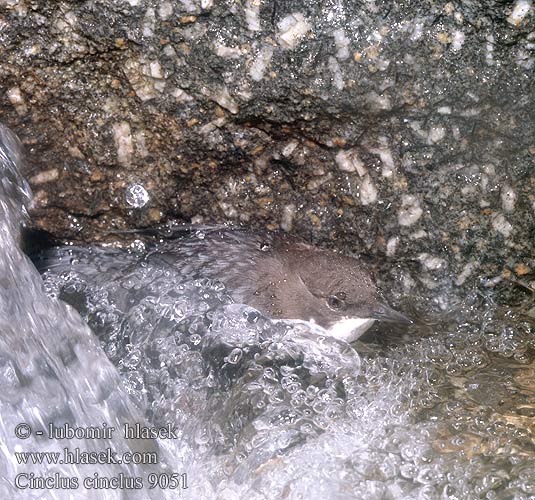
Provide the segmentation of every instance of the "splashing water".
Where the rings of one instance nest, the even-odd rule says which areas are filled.
[[[121,491],[108,488],[95,491],[83,487],[83,478],[98,476],[142,478],[145,490],[128,490],[127,498],[262,499],[339,499],[532,498],[535,493],[533,420],[535,412],[533,350],[535,346],[532,325],[517,313],[502,310],[491,300],[474,293],[447,316],[434,318],[433,325],[415,327],[408,341],[363,345],[354,347],[326,336],[324,331],[307,323],[272,321],[246,305],[234,304],[220,282],[204,278],[189,262],[176,265],[143,260],[144,248],[121,249],[64,247],[54,250],[42,279],[18,247],[18,231],[30,193],[16,169],[21,157],[9,132],[0,128],[1,209],[0,316],[0,428],[3,458],[0,468],[2,499],[15,497],[14,477],[24,472],[49,477],[56,473],[80,480],[79,488],[23,491],[24,498],[120,498]],[[156,451],[157,465],[17,465],[14,452],[64,449]],[[81,427],[101,425],[120,427],[124,422],[175,428],[179,438],[129,442],[118,432],[110,440],[47,440],[34,434],[50,422]],[[187,473],[188,489],[148,488],[149,474]],[[16,439],[13,428],[20,422],[28,423],[34,431],[28,440]]]
[[[143,410],[136,407],[123,386],[118,371],[107,358],[94,335],[74,309],[44,293],[41,276],[19,248],[18,241],[21,223],[26,213],[25,205],[30,201],[30,192],[18,169],[21,163],[21,155],[17,140],[8,129],[0,124],[0,436],[2,459],[0,463],[0,498],[122,498],[121,490],[110,488],[99,490],[98,486],[113,477],[128,489],[129,498],[167,498],[167,490],[136,490],[133,478],[146,481],[162,471],[183,473],[183,451],[174,450],[174,443],[152,440],[127,440],[118,432],[108,439],[51,439],[47,437],[50,425],[59,428],[115,427],[119,429],[125,424],[144,423]],[[64,448],[79,456],[104,452],[109,448],[118,456],[129,456],[128,460],[153,462],[157,458],[157,464],[139,465],[121,464],[105,459],[105,463],[83,463],[73,455],[64,455]],[[60,453],[59,459],[38,463],[39,457],[22,456],[27,452]]]

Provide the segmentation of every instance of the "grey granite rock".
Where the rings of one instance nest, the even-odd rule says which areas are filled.
[[[422,288],[431,291],[436,307],[449,308],[450,290],[475,283],[494,288],[504,277],[519,280],[529,289],[535,264],[532,249],[535,208],[535,14],[530,0],[449,2],[417,1],[249,0],[239,1],[187,0],[109,0],[63,1],[0,0],[0,119],[17,131],[29,153],[29,178],[35,194],[33,213],[35,224],[61,238],[88,242],[110,240],[109,230],[150,226],[169,219],[199,222],[231,221],[297,232],[316,242],[378,257],[383,263],[383,280],[397,282],[400,296]]]

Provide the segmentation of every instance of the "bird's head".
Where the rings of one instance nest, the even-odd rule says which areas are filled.
[[[346,256],[330,251],[316,248],[306,244],[299,244],[286,254],[288,263],[293,274],[301,281],[309,295],[309,300],[303,301],[299,298],[302,304],[301,319],[312,320],[329,331],[334,336],[349,341],[353,341],[365,332],[376,320],[403,323],[411,322],[406,316],[392,309],[383,303],[374,280],[364,263],[352,257]]]

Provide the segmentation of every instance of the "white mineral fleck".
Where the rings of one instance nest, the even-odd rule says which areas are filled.
[[[427,232],[422,229],[416,231],[409,236],[411,240],[415,240],[427,237]]]
[[[415,223],[421,216],[423,214],[423,210],[421,209],[419,200],[413,195],[403,195],[402,200],[402,205],[398,212],[398,223],[402,226],[409,226]]]
[[[201,135],[202,134],[205,135],[209,134],[222,126],[226,123],[226,118],[222,117],[211,121],[202,126],[199,131]]]
[[[292,230],[294,215],[295,217],[296,208],[294,204],[288,204],[283,207],[282,216],[280,226],[284,231],[289,232]]]
[[[214,42],[214,51],[217,56],[227,59],[234,59],[240,57],[242,54],[241,48],[233,47],[226,46],[218,42]]]
[[[136,152],[140,157],[144,158],[148,156],[149,152],[146,145],[145,134],[143,131],[139,131],[134,134]]]
[[[343,90],[345,86],[345,81],[344,83],[343,77],[340,66],[336,58],[330,55],[328,59],[329,68],[333,74],[333,83],[335,87],[339,90]]]
[[[450,48],[454,51],[459,51],[462,47],[465,41],[465,34],[461,31],[457,30],[453,32],[452,36],[452,40]]]
[[[261,30],[260,22],[259,9],[260,11],[261,0],[247,0],[245,3],[245,16],[248,30],[253,32]]]
[[[158,61],[151,61],[149,64],[150,76],[156,79],[163,79],[164,77],[163,71],[161,65]]]
[[[466,186],[465,186],[461,189],[461,193],[463,196],[467,196],[473,194],[475,194],[476,190],[476,186],[475,186],[471,184]]]
[[[376,42],[380,42],[382,41],[384,37],[380,30],[374,30],[369,37],[369,39]]]
[[[154,81],[150,76],[150,66],[145,59],[142,58],[138,60],[134,59],[127,60],[124,65],[124,71],[130,84],[138,97],[141,101],[146,101],[156,97],[157,95],[154,85]]]
[[[289,15],[282,19],[277,25],[279,30],[278,37],[281,47],[288,49],[292,49],[296,48],[311,28],[311,26],[302,13],[298,12]]]
[[[507,21],[511,24],[515,26],[519,26],[530,11],[532,7],[532,0],[517,0],[510,15],[508,16]]]
[[[171,92],[171,96],[172,94],[175,98],[177,102],[188,102],[193,100],[193,97],[192,97],[182,89],[178,87],[175,87]]]
[[[445,136],[445,132],[446,134],[445,128],[441,126],[436,126],[438,127],[431,127],[429,131],[428,138],[428,144],[434,144],[440,142]]]
[[[207,94],[218,104],[223,108],[228,110],[233,114],[238,113],[239,107],[235,100],[231,97],[228,90],[226,86],[221,85],[217,90],[211,94],[204,92]]]
[[[385,59],[377,58],[375,61],[375,65],[380,71],[384,71],[389,67],[390,63],[390,61]],[[390,85],[392,84],[388,84],[388,87],[392,86]]]
[[[333,32],[334,41],[337,49],[336,57],[340,60],[346,60],[349,56],[349,51],[348,47],[350,42],[345,33],[343,29],[338,29]]]
[[[362,205],[368,205],[376,202],[377,198],[377,190],[373,183],[371,178],[369,175],[365,175],[362,180],[359,186],[359,197]]]
[[[437,113],[447,115],[451,114],[452,110],[450,106],[442,106],[437,109]]]
[[[143,36],[147,37],[151,37],[154,35],[155,27],[155,12],[153,8],[148,8],[145,15],[143,22]]]
[[[175,59],[177,58],[177,55],[175,50],[172,45],[168,45],[170,44],[164,46],[163,53],[168,57]]]
[[[7,90],[6,95],[9,101],[14,107],[18,115],[22,115],[27,112],[27,108],[24,97],[19,87],[13,87]]]
[[[192,13],[198,12],[199,11],[198,7],[194,1],[190,0],[180,0],[180,2],[187,12]]]
[[[499,213],[499,214],[494,215],[492,221],[492,228],[502,234],[505,238],[509,237],[513,229],[513,227],[505,218],[503,214]]]
[[[273,49],[270,45],[266,45],[259,51],[256,57],[252,63],[249,69],[249,74],[254,81],[259,81],[263,79],[265,71],[268,66],[269,65],[273,55]]]
[[[399,237],[392,237],[387,241],[386,248],[386,254],[388,257],[392,257],[395,255],[399,241]]]
[[[134,150],[130,126],[128,122],[123,121],[113,125],[113,130],[118,162],[123,165],[127,165],[130,163]]]
[[[488,34],[490,35],[487,35],[486,51],[485,58],[487,65],[491,66],[494,65],[494,37],[492,34]]]
[[[24,50],[24,54],[27,56],[34,56],[39,53],[41,52],[41,46],[38,44],[33,44],[28,47]],[[2,22],[0,19],[0,31],[2,28]]]
[[[445,266],[446,262],[444,259],[425,253],[418,254],[418,259],[426,270],[437,270]]]
[[[31,177],[30,182],[31,184],[35,185],[47,183],[59,179],[59,172],[57,168],[53,168],[48,170],[41,172]]]
[[[219,205],[221,209],[227,218],[232,219],[236,218],[238,216],[238,212],[236,208],[232,205],[226,202],[220,200]]]
[[[243,101],[249,101],[253,96],[250,83],[248,80],[243,79],[238,85],[238,87],[235,92],[236,97]]]
[[[392,106],[390,98],[386,95],[378,95],[375,91],[371,91],[364,96],[367,102],[373,110],[391,110]]]
[[[125,194],[125,199],[128,205],[134,208],[141,208],[147,204],[150,198],[148,193],[142,185],[138,184],[132,184],[127,187]]]
[[[480,177],[480,185],[481,191],[486,192],[489,184],[489,177],[486,173],[482,173]]]
[[[381,137],[381,141],[384,145],[383,147],[375,148],[369,151],[378,155],[381,161],[382,165],[382,176],[386,178],[391,177],[395,169],[394,161],[390,149],[388,148],[386,138]]]
[[[193,23],[188,25],[182,32],[184,39],[191,43],[195,43],[199,41],[206,33],[209,27],[204,23]]]
[[[496,174],[496,169],[494,165],[492,164],[487,164],[482,167],[482,171],[489,176],[495,176]]]
[[[422,36],[423,32],[423,22],[417,21],[413,24],[413,28],[412,33],[410,37],[411,41],[415,41],[419,40]]]
[[[527,70],[531,70],[535,64],[535,59],[532,57],[530,57],[530,52],[526,51],[522,49],[518,49],[515,55],[515,61],[517,65]]]
[[[516,199],[516,193],[509,184],[505,184],[501,189],[501,194],[502,206],[503,210],[507,212],[511,212],[514,210]]]
[[[502,282],[504,278],[502,277],[504,276],[500,275],[493,278],[489,278],[484,280],[483,283],[485,287],[490,288],[491,288]]]
[[[159,16],[162,20],[165,20],[172,16],[173,12],[173,8],[172,4],[168,1],[163,1],[158,8],[158,12]]]
[[[360,177],[364,176],[367,172],[367,170],[363,163],[357,155],[356,151],[350,150],[340,150],[335,157],[336,163],[340,170],[346,172],[357,172]]]
[[[290,141],[282,150],[282,155],[286,157],[288,157],[291,155],[298,145],[297,141]]]

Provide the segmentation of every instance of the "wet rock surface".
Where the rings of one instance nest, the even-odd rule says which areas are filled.
[[[26,173],[34,191],[33,219],[36,225],[63,239],[91,242],[115,239],[109,230],[151,226],[170,219],[188,222],[235,222],[296,232],[315,242],[373,256],[384,263],[381,279],[399,282],[397,293],[405,296],[417,287],[430,291],[433,306],[446,310],[451,304],[448,290],[481,281],[484,286],[500,286],[500,280],[522,282],[514,290],[530,290],[535,266],[530,241],[534,228],[535,109],[533,68],[535,61],[535,19],[531,1],[446,3],[420,2],[210,1],[50,1],[0,0],[0,116],[23,139],[31,169]]]

